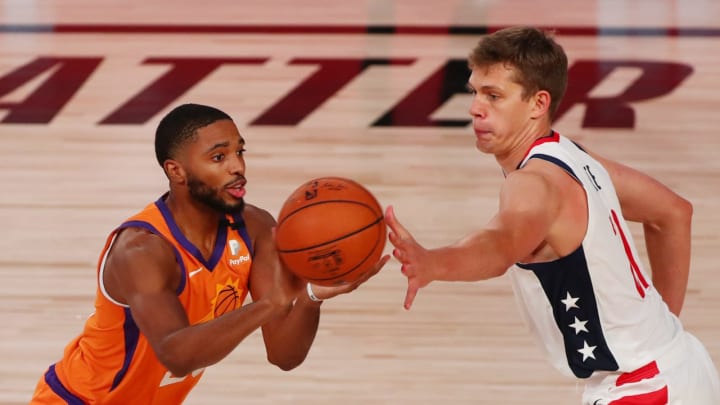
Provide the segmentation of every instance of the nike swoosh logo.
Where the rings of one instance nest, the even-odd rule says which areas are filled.
[[[201,267],[189,273],[189,277],[191,278],[195,275],[202,271],[205,268]]]

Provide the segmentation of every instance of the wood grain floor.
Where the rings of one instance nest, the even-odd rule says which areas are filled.
[[[396,113],[390,125],[376,125],[379,118],[395,107],[449,61],[462,61],[486,28],[517,24],[559,27],[558,36],[574,66],[615,66],[583,95],[592,100],[621,98],[632,111],[632,123],[577,101],[559,119],[554,128],[591,148],[650,173],[679,191],[694,203],[693,263],[682,323],[705,343],[716,363],[720,365],[720,287],[715,256],[720,246],[720,183],[718,91],[720,84],[720,5],[711,1],[613,1],[563,2],[430,0],[325,2],[319,0],[244,2],[112,1],[0,0],[0,288],[0,404],[26,404],[40,375],[77,333],[92,310],[96,259],[107,233],[122,220],[161,194],[167,186],[151,150],[154,129],[160,117],[177,103],[193,101],[215,105],[233,115],[248,143],[248,200],[277,213],[285,197],[300,183],[315,176],[336,175],[355,178],[373,191],[383,205],[394,205],[399,216],[427,247],[450,243],[486,221],[496,208],[501,174],[492,158],[477,153],[467,121],[468,95],[443,96],[440,90]],[[482,283],[435,283],[422,290],[411,312],[402,309],[405,281],[394,261],[356,293],[324,303],[319,335],[303,366],[287,374],[266,364],[260,334],[253,334],[221,363],[208,369],[187,404],[576,404],[583,388],[550,369],[522,323],[506,277]],[[293,123],[256,124],[268,110],[287,118],[288,112],[277,104],[319,70],[318,64],[297,63],[299,59],[381,61],[359,70]],[[151,97],[163,89],[149,88],[173,68],[180,72],[164,88],[178,93],[164,105]],[[206,67],[209,59],[226,60],[191,84],[189,77],[200,70],[180,64],[189,58]],[[347,27],[436,27],[421,33],[354,31]],[[230,58],[257,58],[263,61],[243,64],[226,61]],[[118,110],[128,114],[114,123],[102,123]],[[31,74],[31,63],[46,63],[49,68]],[[132,99],[142,100],[145,110],[126,107]],[[148,29],[170,25],[179,27],[176,32]],[[465,34],[442,27],[472,27]],[[61,106],[47,107],[65,95],[69,97]],[[634,227],[636,242],[642,242],[641,228]],[[438,125],[420,125],[417,115]],[[385,63],[399,58],[412,60],[404,64]],[[339,67],[325,72],[337,79]],[[673,66],[688,67],[684,77]],[[45,98],[33,104],[33,93]]]

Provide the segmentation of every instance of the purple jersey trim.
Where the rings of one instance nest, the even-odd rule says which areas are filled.
[[[69,405],[84,405],[84,402],[78,397],[68,391],[59,379],[55,371],[55,363],[48,368],[48,369],[44,376],[45,381],[55,394],[56,394],[65,401]]]
[[[123,326],[124,334],[125,355],[122,367],[115,376],[110,391],[114,390],[122,381],[129,367],[139,340],[139,330],[133,319],[130,308],[124,308],[125,316],[125,321]]]
[[[184,249],[206,267],[207,271],[212,271],[219,261],[222,256],[227,240],[227,227],[223,226],[219,226],[217,232],[215,246],[210,257],[207,261],[198,248],[188,240],[178,227],[169,209],[165,203],[164,196],[156,200],[156,205],[160,211],[173,236]]]
[[[237,230],[244,242],[251,256],[254,257],[254,251],[251,239],[248,233],[243,217],[239,214],[233,215],[234,223],[235,224],[232,228]]]

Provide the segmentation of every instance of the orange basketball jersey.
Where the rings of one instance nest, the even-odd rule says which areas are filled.
[[[94,313],[87,320],[83,332],[66,347],[63,358],[49,368],[38,384],[32,404],[80,404],[91,403],[114,404],[180,404],[199,380],[204,370],[197,370],[185,376],[174,376],[160,363],[148,342],[136,326],[128,306],[114,300],[105,291],[102,281],[103,268],[108,253],[119,232],[128,227],[142,228],[165,238],[174,248],[182,275],[177,294],[192,325],[210,320],[241,306],[247,294],[247,286],[252,259],[251,242],[241,216],[228,217],[228,223],[219,225],[214,251],[209,259],[205,259],[197,248],[187,240],[175,223],[163,197],[136,215],[130,218],[109,235],[98,264],[98,287]]]

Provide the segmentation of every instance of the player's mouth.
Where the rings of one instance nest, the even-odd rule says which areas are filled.
[[[239,199],[244,197],[246,191],[244,187],[246,183],[246,179],[241,179],[230,184],[226,186],[226,189],[229,194],[235,198]]]
[[[474,132],[477,138],[480,139],[489,137],[492,133],[491,131],[477,128],[474,128]]]

